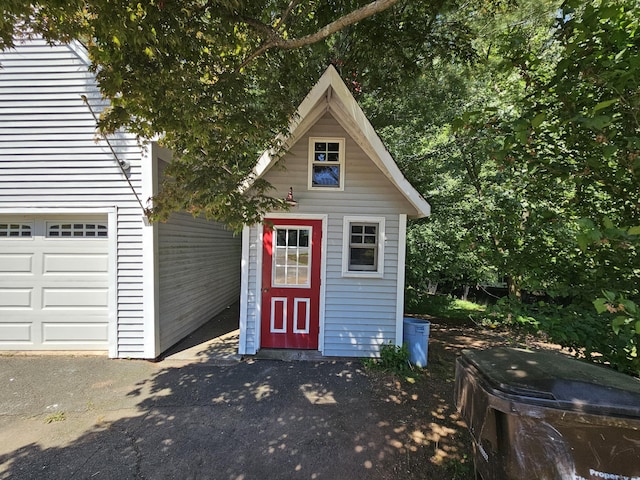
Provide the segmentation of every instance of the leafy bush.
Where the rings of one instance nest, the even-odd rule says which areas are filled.
[[[413,370],[409,360],[410,356],[406,343],[399,347],[390,342],[381,346],[379,359],[365,359],[363,362],[366,367],[381,370],[401,376],[405,376]]]
[[[614,336],[610,356],[611,364],[621,371],[625,371],[640,376],[640,309],[634,301],[621,294],[609,291],[603,291],[604,297],[596,299],[593,303],[598,313],[608,319]]]
[[[483,323],[493,326],[500,325],[512,328],[519,328],[532,333],[545,333],[551,341],[567,348],[578,356],[594,362],[608,365],[617,370],[634,375],[640,375],[640,363],[638,359],[637,341],[640,336],[636,332],[637,321],[633,320],[621,320],[622,316],[619,309],[622,303],[609,303],[609,313],[613,319],[602,314],[607,308],[599,312],[591,305],[571,304],[567,306],[543,301],[532,304],[524,304],[511,299],[501,299],[484,318]]]

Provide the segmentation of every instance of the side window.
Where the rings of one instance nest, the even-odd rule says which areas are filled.
[[[47,222],[47,237],[54,238],[107,238],[108,234],[107,224],[102,222],[79,223],[57,222]]]
[[[308,185],[309,189],[337,189],[342,190],[344,187],[344,146],[345,142],[343,138],[326,138],[312,137],[309,141],[309,174]]]
[[[379,278],[383,276],[384,264],[384,249],[385,229],[383,217],[344,217],[342,273],[345,276],[375,277]]]
[[[0,223],[0,238],[32,238],[32,225],[29,223]]]

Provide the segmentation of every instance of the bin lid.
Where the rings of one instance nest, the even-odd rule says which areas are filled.
[[[636,417],[640,417],[640,379],[623,374],[604,367],[578,360],[559,353],[544,351],[532,351],[516,348],[499,347],[480,351],[464,350],[463,357],[476,367],[478,371],[493,388],[508,395],[520,397],[521,402],[533,400],[546,406],[584,412]]]

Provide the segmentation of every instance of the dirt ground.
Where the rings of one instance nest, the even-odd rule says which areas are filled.
[[[386,415],[390,424],[397,425],[394,439],[390,439],[398,450],[394,466],[395,472],[389,472],[389,478],[460,479],[475,479],[471,438],[466,426],[455,408],[454,395],[455,359],[463,349],[482,349],[498,346],[507,346],[540,349],[558,350],[559,346],[548,343],[541,339],[526,335],[518,335],[508,332],[481,328],[471,323],[467,324],[453,323],[444,320],[430,318],[431,326],[429,344],[428,365],[414,383],[383,372],[367,370],[380,400],[380,416]]]

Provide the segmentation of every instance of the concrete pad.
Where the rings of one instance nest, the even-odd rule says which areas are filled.
[[[239,304],[237,303],[229,307],[161,355],[160,359],[165,362],[188,363],[204,363],[219,365],[231,365],[238,362],[243,358],[238,354],[239,346]]]

